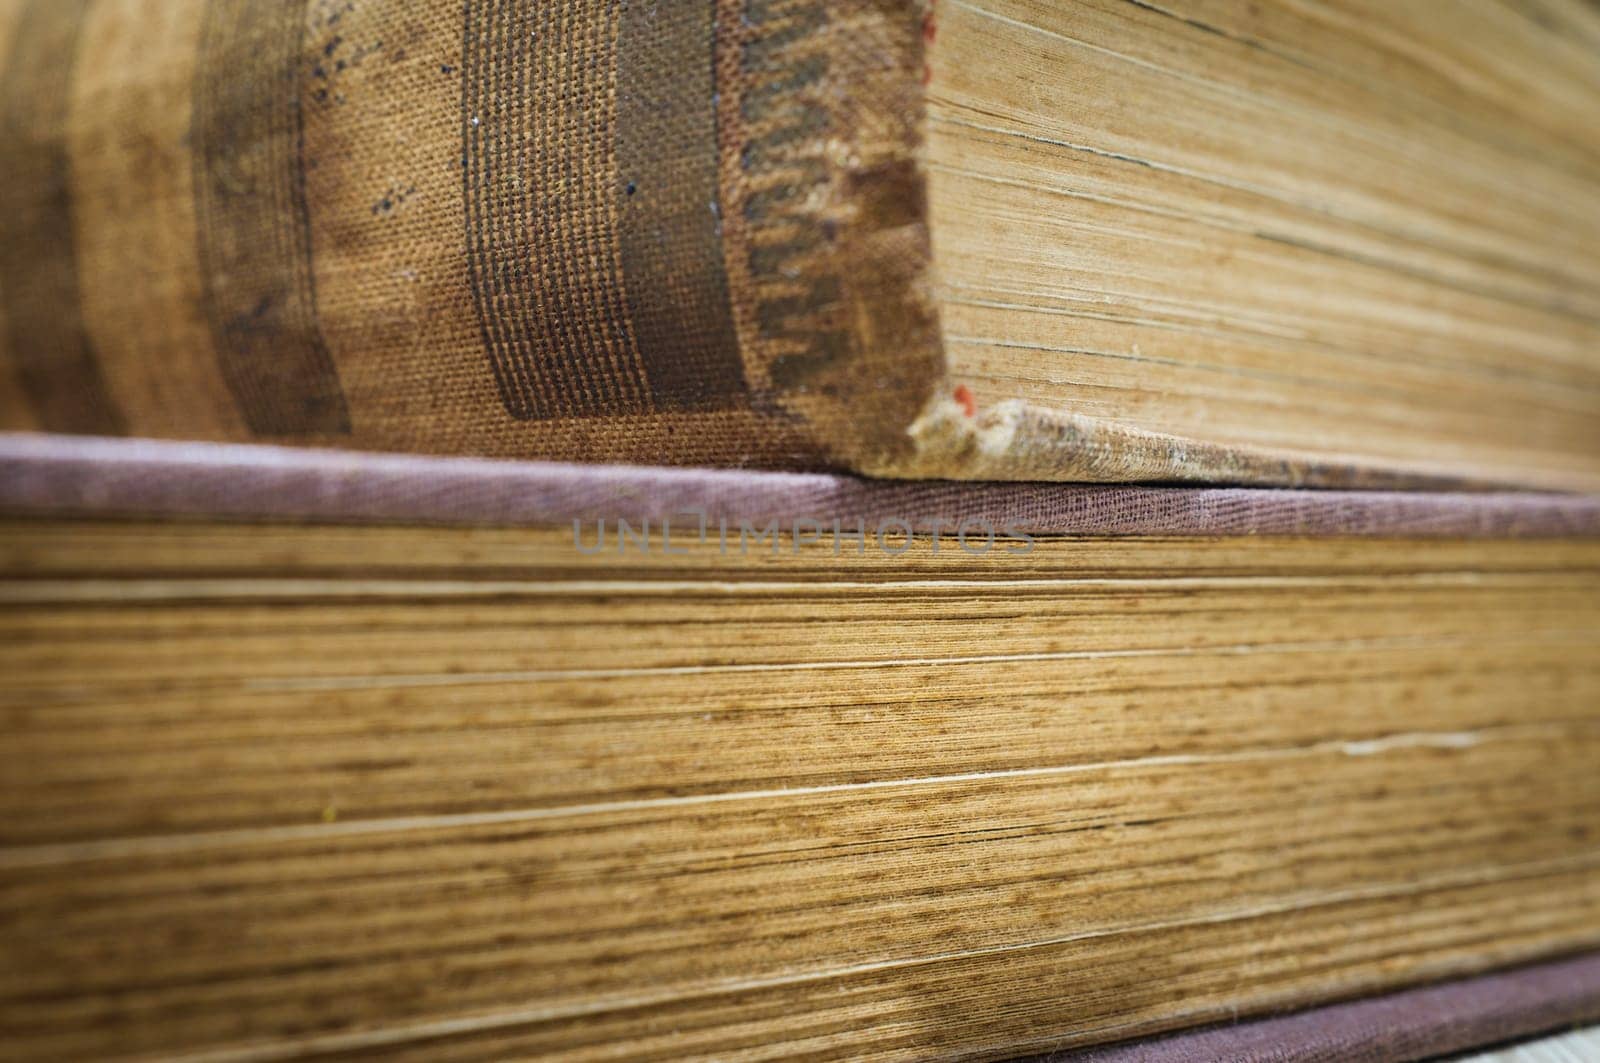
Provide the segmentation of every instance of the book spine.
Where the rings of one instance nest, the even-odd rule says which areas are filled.
[[[917,4],[846,0],[571,0],[534,4],[489,0],[282,0],[173,0],[156,11],[136,0],[20,0],[0,5],[0,427],[527,457],[860,467],[891,462],[937,383],[943,363],[927,278],[929,256],[921,169],[922,13]]]

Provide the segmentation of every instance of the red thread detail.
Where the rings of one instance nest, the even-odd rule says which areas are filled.
[[[974,417],[977,412],[977,400],[968,386],[960,385],[954,389],[953,398],[962,406],[967,417]]]

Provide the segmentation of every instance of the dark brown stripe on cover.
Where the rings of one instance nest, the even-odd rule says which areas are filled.
[[[1600,953],[1224,1027],[1213,1027],[1118,1045],[1035,1057],[1035,1063],[1403,1063],[1479,1049],[1600,1020]]]
[[[948,534],[966,519],[1044,534],[1095,536],[1193,536],[1289,535],[1482,538],[1600,537],[1600,496],[1508,493],[1424,493],[867,480],[841,475],[583,465],[361,453],[299,448],[0,432],[0,509],[12,512],[512,526],[568,523],[575,519],[659,519],[697,510],[760,527],[770,520],[864,521],[868,528],[900,519],[923,531],[938,525]]]
[[[733,321],[722,254],[716,116],[714,3],[710,0],[633,0],[622,8],[618,38],[618,68],[628,75],[617,86],[618,230],[627,307],[643,368],[656,408],[707,410],[738,405],[745,393],[743,367]]]
[[[618,5],[605,0],[529,4],[521,0],[468,0],[464,3],[462,92],[463,182],[470,280],[483,344],[506,411],[520,420],[648,412],[651,396],[627,317],[615,229],[617,177],[613,143],[616,118]]]
[[[249,428],[259,436],[349,432],[350,420],[336,368],[319,329],[309,218],[304,182],[302,82],[305,0],[210,0],[205,11],[194,91],[193,139],[199,254],[207,313],[222,373]]]
[[[739,157],[744,196],[740,209],[749,234],[748,275],[753,289],[755,322],[761,339],[777,350],[766,365],[771,382],[782,390],[805,389],[819,375],[849,359],[854,342],[834,254],[817,209],[815,191],[831,179],[830,142],[840,136],[826,103],[835,50],[830,45],[828,4],[814,0],[744,0],[739,18],[744,29],[738,58],[742,84],[739,97],[742,147]],[[907,203],[920,203],[920,188],[914,196],[898,196]]]
[[[18,378],[41,425],[54,431],[113,434],[123,431],[122,419],[110,398],[82,317],[72,208],[71,169],[66,136],[70,91],[80,31],[88,0],[30,0],[19,15],[0,88],[0,290],[9,351],[17,367]]]

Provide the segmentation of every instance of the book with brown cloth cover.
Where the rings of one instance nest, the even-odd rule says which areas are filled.
[[[0,427],[498,456],[857,471],[913,477],[1596,488],[1600,471],[1600,12],[1580,3],[1432,5],[1339,0],[1301,6],[1020,0],[633,0],[362,0],[6,0],[0,4]]]
[[[1599,1015],[1600,879],[1600,495],[1600,401],[1600,11],[1572,0],[1433,5],[1346,0],[1240,5],[1211,0],[0,0],[0,961],[0,1054],[32,1059],[966,1058],[1087,1050],[1106,1058],[1410,1059]],[[949,480],[1192,481],[1188,485],[943,482]]]

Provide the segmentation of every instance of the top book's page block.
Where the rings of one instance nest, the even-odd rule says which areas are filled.
[[[1347,0],[1241,4],[1218,0],[632,0],[0,0],[0,428],[528,458],[816,469],[923,478],[1600,489],[1600,8],[1574,0],[1457,4]]]

